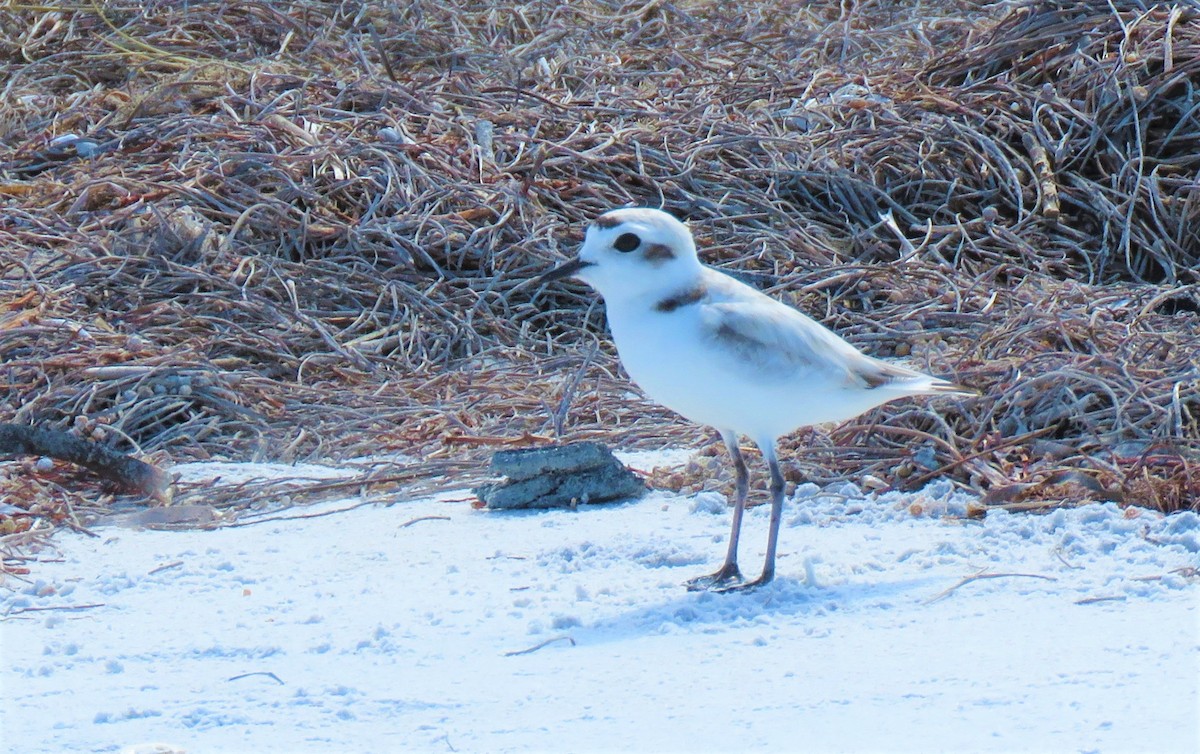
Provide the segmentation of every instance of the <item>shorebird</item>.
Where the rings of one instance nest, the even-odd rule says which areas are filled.
[[[892,400],[919,395],[977,395],[974,390],[865,354],[805,314],[699,261],[693,236],[686,225],[662,210],[632,207],[605,212],[590,224],[578,256],[539,277],[538,284],[573,276],[601,294],[620,360],[633,381],[651,398],[692,421],[717,429],[731,457],[736,473],[736,496],[725,562],[716,572],[687,581],[688,589],[730,592],[763,586],[773,579],[785,484],[777,459],[776,439],[806,425],[844,421]],[[762,451],[770,472],[771,511],[764,568],[756,580],[744,581],[738,565],[739,538],[748,489],[748,470],[737,441],[744,434]]]

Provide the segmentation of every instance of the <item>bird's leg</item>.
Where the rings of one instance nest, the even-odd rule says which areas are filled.
[[[737,555],[740,531],[748,490],[748,469],[737,443],[737,436],[731,432],[722,431],[721,434],[733,462],[736,476],[736,497],[728,549],[725,561],[722,567],[714,573],[694,578],[685,583],[688,589],[694,591],[737,584],[743,580],[737,564]]]
[[[762,574],[753,581],[726,586],[716,590],[723,593],[736,591],[751,590],[769,583],[773,580],[775,572],[775,561],[778,536],[781,522],[785,488],[785,481],[778,464],[774,442],[759,445],[768,463],[771,477],[770,488],[772,502],[766,556]]]

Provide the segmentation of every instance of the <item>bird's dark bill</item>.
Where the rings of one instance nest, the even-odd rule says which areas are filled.
[[[538,285],[557,280],[573,276],[583,269],[593,264],[576,258],[557,267],[551,270],[540,277],[535,281]]]

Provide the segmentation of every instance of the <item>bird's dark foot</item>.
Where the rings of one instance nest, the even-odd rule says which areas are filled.
[[[734,588],[742,582],[743,578],[735,562],[734,564],[727,564],[715,573],[698,577],[688,580],[685,584],[689,591],[703,591],[708,590],[723,591],[728,588]]]
[[[747,592],[755,590],[771,582],[774,577],[773,573],[765,573],[753,581],[741,583],[733,583],[726,585],[713,588],[712,591],[723,594],[739,592]]]

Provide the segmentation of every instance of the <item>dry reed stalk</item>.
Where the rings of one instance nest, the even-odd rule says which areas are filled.
[[[1200,507],[1194,472],[1200,447],[1200,279],[1200,107],[1197,98],[1200,22],[1187,5],[1065,0],[979,8],[971,2],[812,4],[798,9],[760,0],[728,8],[717,3],[415,3],[394,7],[300,1],[292,3],[101,3],[56,7],[10,2],[0,16],[0,419],[69,429],[165,459],[313,460],[406,454],[419,460],[412,480],[472,467],[511,438],[602,439],[623,447],[704,443],[709,434],[629,396],[594,297],[580,286],[534,291],[525,282],[569,251],[594,215],[627,202],[660,205],[692,222],[706,259],[797,305],[875,355],[898,356],[983,389],[986,400],[889,405],[831,434],[826,427],[795,437],[793,479],[875,479],[906,487],[942,474],[986,492],[1078,470],[1130,502],[1168,509]],[[203,491],[218,503],[235,492]]]

